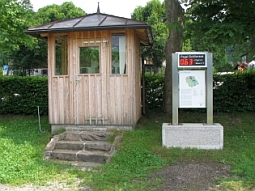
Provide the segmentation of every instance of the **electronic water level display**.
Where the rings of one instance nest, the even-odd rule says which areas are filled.
[[[206,54],[204,53],[198,53],[194,54],[183,52],[179,52],[178,55],[178,67],[190,67],[188,68],[197,67],[207,67],[206,58]]]

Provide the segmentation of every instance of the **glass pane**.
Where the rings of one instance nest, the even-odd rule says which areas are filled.
[[[67,41],[68,37],[67,35],[61,35],[59,36],[55,36],[55,75],[67,75],[68,73],[68,45]]]
[[[125,35],[113,35],[112,38],[112,74],[126,74],[126,44]]]
[[[80,47],[80,74],[92,74],[99,73],[99,47],[97,46],[91,46],[89,47]]]

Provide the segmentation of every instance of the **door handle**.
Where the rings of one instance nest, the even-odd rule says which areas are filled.
[[[77,82],[81,80],[77,75],[75,78],[76,85],[79,83]]]

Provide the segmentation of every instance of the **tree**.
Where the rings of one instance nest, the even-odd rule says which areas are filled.
[[[145,7],[138,6],[134,11],[130,17],[137,20],[141,20],[147,22],[147,24],[151,26],[152,28],[154,39],[154,41],[153,50],[146,56],[153,61],[154,65],[154,70],[156,74],[157,72],[158,67],[161,67],[162,61],[165,60],[165,57],[163,49],[168,35],[168,29],[166,23],[166,15],[165,4],[163,1],[162,5],[159,0],[152,0],[148,2],[147,3]],[[148,48],[144,48],[146,49],[142,52],[146,52]]]
[[[58,5],[54,4],[46,6],[38,10],[35,17],[38,23],[36,24],[38,25],[56,21],[72,18],[73,18],[86,15],[85,14],[85,13],[81,8],[75,7],[75,5],[71,2],[64,2],[62,5]]]
[[[160,66],[163,60],[166,59],[165,81],[164,92],[164,107],[165,111],[169,113],[171,112],[172,104],[172,53],[182,50],[183,34],[183,14],[184,12],[178,0],[167,0],[162,4],[157,0],[152,0],[144,7],[139,7],[135,9],[132,15],[132,18],[145,21],[151,26],[155,37],[154,47],[149,57],[153,59],[153,63],[157,66]]]
[[[23,45],[20,46],[20,48],[12,52],[11,56],[14,64],[15,69],[16,68],[23,69],[24,72],[26,68],[27,69],[42,67],[47,67],[47,42],[44,40],[33,38],[34,42],[34,43],[29,46]],[[71,2],[66,2],[61,5],[54,5],[56,4],[46,6],[40,9],[35,13],[32,24],[35,25],[39,25],[60,20],[77,17],[79,16],[83,16],[85,13],[82,9],[75,7],[73,3]],[[27,38],[30,38],[30,35],[26,35]]]
[[[172,112],[172,53],[178,52],[182,51],[183,35],[183,27],[184,15],[184,11],[180,4],[177,0],[166,0],[166,10],[167,22],[169,29],[169,36],[166,43],[165,47],[166,65],[165,76],[164,97],[164,108],[165,112],[170,113]]]
[[[255,32],[253,27],[255,20],[255,12],[250,10],[255,10],[255,1],[247,0],[242,1],[238,0],[216,0],[218,1],[210,0],[191,0],[186,2],[188,7],[187,12],[187,16],[193,21],[187,26],[189,31],[192,31],[193,35],[196,39],[200,39],[200,42],[204,41],[206,37],[206,42],[221,46],[224,45],[225,47],[230,46],[234,46],[238,45],[239,48],[243,44],[250,45],[249,50],[254,52],[255,48]],[[248,40],[250,43],[246,44]],[[243,52],[239,53],[243,55]]]
[[[29,0],[19,0],[21,1],[13,0],[1,0],[0,5],[1,22],[0,23],[0,49],[6,49],[4,50],[10,49],[14,50],[19,48],[19,44],[26,44],[26,45],[30,44],[30,39],[24,34],[24,30],[26,29],[29,24],[33,14],[32,8]]]
[[[32,17],[33,19],[33,14],[32,7],[29,0],[1,0],[0,3],[0,12],[1,16],[0,29],[0,50],[1,62],[2,64],[6,64],[8,63],[10,58],[9,59],[10,53],[14,50],[18,50],[20,46],[24,45],[32,47],[31,46],[35,40],[31,37],[28,37],[24,32],[25,28],[26,30],[29,25],[31,20]]]

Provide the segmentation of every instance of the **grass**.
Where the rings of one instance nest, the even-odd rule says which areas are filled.
[[[254,113],[216,113],[214,116],[214,122],[219,123],[224,127],[224,150],[211,150],[181,149],[175,148],[167,149],[162,147],[162,123],[171,121],[171,116],[163,114],[145,116],[141,118],[135,130],[124,132],[122,141],[117,144],[117,153],[113,156],[110,164],[101,166],[91,171],[86,171],[70,170],[70,166],[62,165],[43,160],[43,151],[51,136],[46,117],[41,117],[42,129],[47,132],[41,133],[38,129],[38,121],[36,117],[30,116],[0,116],[0,182],[7,184],[18,185],[27,183],[44,184],[48,181],[65,179],[71,182],[77,177],[81,178],[85,183],[95,190],[101,191],[126,190],[138,191],[145,190],[154,190],[155,186],[162,183],[162,180],[148,181],[147,178],[150,173],[165,166],[179,163],[185,161],[210,161],[217,162],[228,165],[232,167],[231,173],[234,175],[230,178],[221,178],[219,181],[220,185],[219,190],[250,190],[255,184],[255,126]],[[198,123],[204,123],[206,118],[206,113],[179,112],[179,121],[185,123],[191,122]]]
[[[33,183],[42,185],[49,181],[60,180],[64,178],[70,177],[70,182],[76,176],[72,175],[71,177],[69,173],[63,172],[64,166],[43,160],[44,149],[51,136],[50,132],[50,128],[47,122],[46,116],[41,119],[41,123],[44,128],[44,133],[40,133],[38,126],[38,121],[36,117],[30,116],[17,116],[5,115],[0,117],[0,183],[7,184],[15,185],[19,185],[27,183]]]

